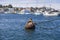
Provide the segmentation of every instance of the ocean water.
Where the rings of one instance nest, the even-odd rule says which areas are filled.
[[[29,14],[25,15],[27,14],[22,15],[20,14],[21,15],[17,14],[0,14],[0,40],[60,40],[60,17],[59,16],[47,17],[46,17],[42,15],[37,15]],[[32,18],[35,23],[37,23],[35,30],[25,30],[25,27],[24,29],[26,22],[30,19],[28,18]]]

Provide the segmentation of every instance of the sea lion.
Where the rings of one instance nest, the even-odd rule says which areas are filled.
[[[31,17],[30,19],[27,23],[25,27],[27,29],[35,29],[35,25],[32,20]]]

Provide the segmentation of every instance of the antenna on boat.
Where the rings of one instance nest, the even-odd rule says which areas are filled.
[[[43,7],[47,6],[45,4],[45,0],[43,3]]]
[[[51,5],[52,1],[50,0],[50,7],[51,9]]]
[[[36,6],[35,7],[39,6],[38,5],[38,1],[36,0]]]

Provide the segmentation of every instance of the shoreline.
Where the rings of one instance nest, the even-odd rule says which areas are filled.
[[[60,15],[60,10],[57,10],[53,8],[49,7],[43,7],[45,6],[41,7],[24,7],[26,8],[20,7],[21,8],[17,7],[14,7],[11,5],[4,6],[0,5],[0,13],[6,13],[4,14],[12,13],[17,14],[15,13],[20,14],[34,14],[39,15],[43,14],[45,16],[56,16]]]

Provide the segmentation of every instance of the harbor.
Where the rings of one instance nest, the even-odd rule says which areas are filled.
[[[1,6],[0,9],[0,13],[4,13],[7,14],[11,13],[16,14],[30,14],[41,15],[42,14],[44,16],[58,16],[60,13],[60,11],[53,8],[47,7],[24,7],[26,8],[20,7],[13,7],[12,5],[8,5],[4,6],[0,5]]]
[[[60,0],[0,0],[0,40],[60,40]]]

